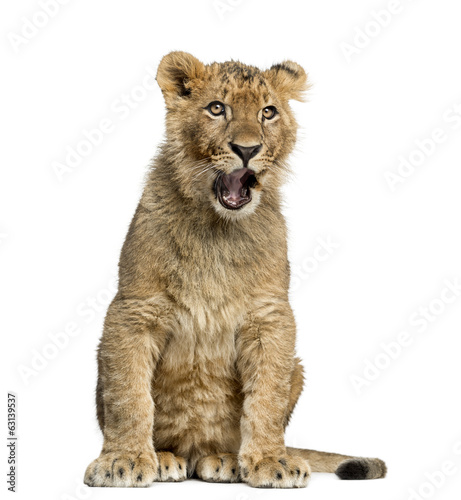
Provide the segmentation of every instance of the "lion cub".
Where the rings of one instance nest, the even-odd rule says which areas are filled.
[[[244,482],[255,487],[305,488],[312,471],[334,472],[343,479],[364,479],[384,477],[386,469],[382,461],[285,447],[284,431],[303,387],[303,369],[295,353],[296,325],[288,299],[289,277],[285,222],[281,212],[280,188],[287,172],[287,158],[296,143],[297,124],[288,103],[290,99],[301,100],[308,83],[306,73],[299,65],[288,60],[265,71],[235,61],[205,65],[187,52],[173,52],[162,58],[156,77],[166,102],[166,138],[154,162],[121,253],[118,293],[109,307],[98,352],[97,416],[105,439],[101,455],[87,467],[84,482],[90,486],[147,486],[156,481],[180,481],[194,475],[209,482]]]

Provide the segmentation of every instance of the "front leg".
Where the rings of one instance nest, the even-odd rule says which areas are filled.
[[[284,425],[289,407],[290,382],[295,365],[294,357],[296,328],[292,310],[287,300],[267,299],[259,302],[247,319],[241,330],[237,340],[238,366],[244,393],[244,402],[241,423],[242,442],[239,454],[240,471],[242,480],[255,487],[280,487],[284,488],[305,487],[310,476],[310,467],[305,459],[287,455],[284,440]]]
[[[105,322],[104,330],[98,352],[98,363],[99,377],[98,388],[100,421],[104,437],[103,449],[100,456],[89,465],[86,471],[84,481],[88,486],[122,486],[129,487],[150,485],[157,477],[159,463],[153,444],[153,429],[154,405],[151,393],[151,387],[154,370],[165,343],[166,335],[165,323],[169,313],[167,304],[161,300],[120,300],[116,298],[109,308]]]

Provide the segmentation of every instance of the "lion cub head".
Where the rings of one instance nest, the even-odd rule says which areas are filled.
[[[218,213],[227,218],[238,218],[252,213],[261,202],[279,188],[287,171],[286,160],[295,145],[297,125],[289,104],[290,99],[302,100],[303,93],[307,88],[307,75],[301,66],[288,60],[265,71],[235,61],[206,65],[188,53],[174,51],[163,58],[158,68],[157,79],[164,96],[167,108],[166,129],[166,141],[163,150],[172,171],[171,175],[177,180],[183,194],[208,209],[211,204]]]

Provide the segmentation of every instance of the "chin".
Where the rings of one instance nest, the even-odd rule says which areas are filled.
[[[261,194],[260,190],[252,192],[251,200],[244,205],[239,208],[228,208],[222,205],[218,198],[214,196],[212,198],[212,204],[214,209],[221,218],[232,221],[236,221],[241,220],[249,216],[254,213],[260,202]]]

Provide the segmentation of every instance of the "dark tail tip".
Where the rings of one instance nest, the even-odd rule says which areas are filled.
[[[340,464],[336,470],[336,474],[340,479],[347,480],[357,480],[366,479],[370,471],[370,468],[366,460],[362,459],[348,459]]]
[[[347,480],[353,480],[374,479],[386,477],[387,469],[385,463],[379,459],[357,458],[349,459],[342,462],[338,467],[335,473],[340,479]]]

